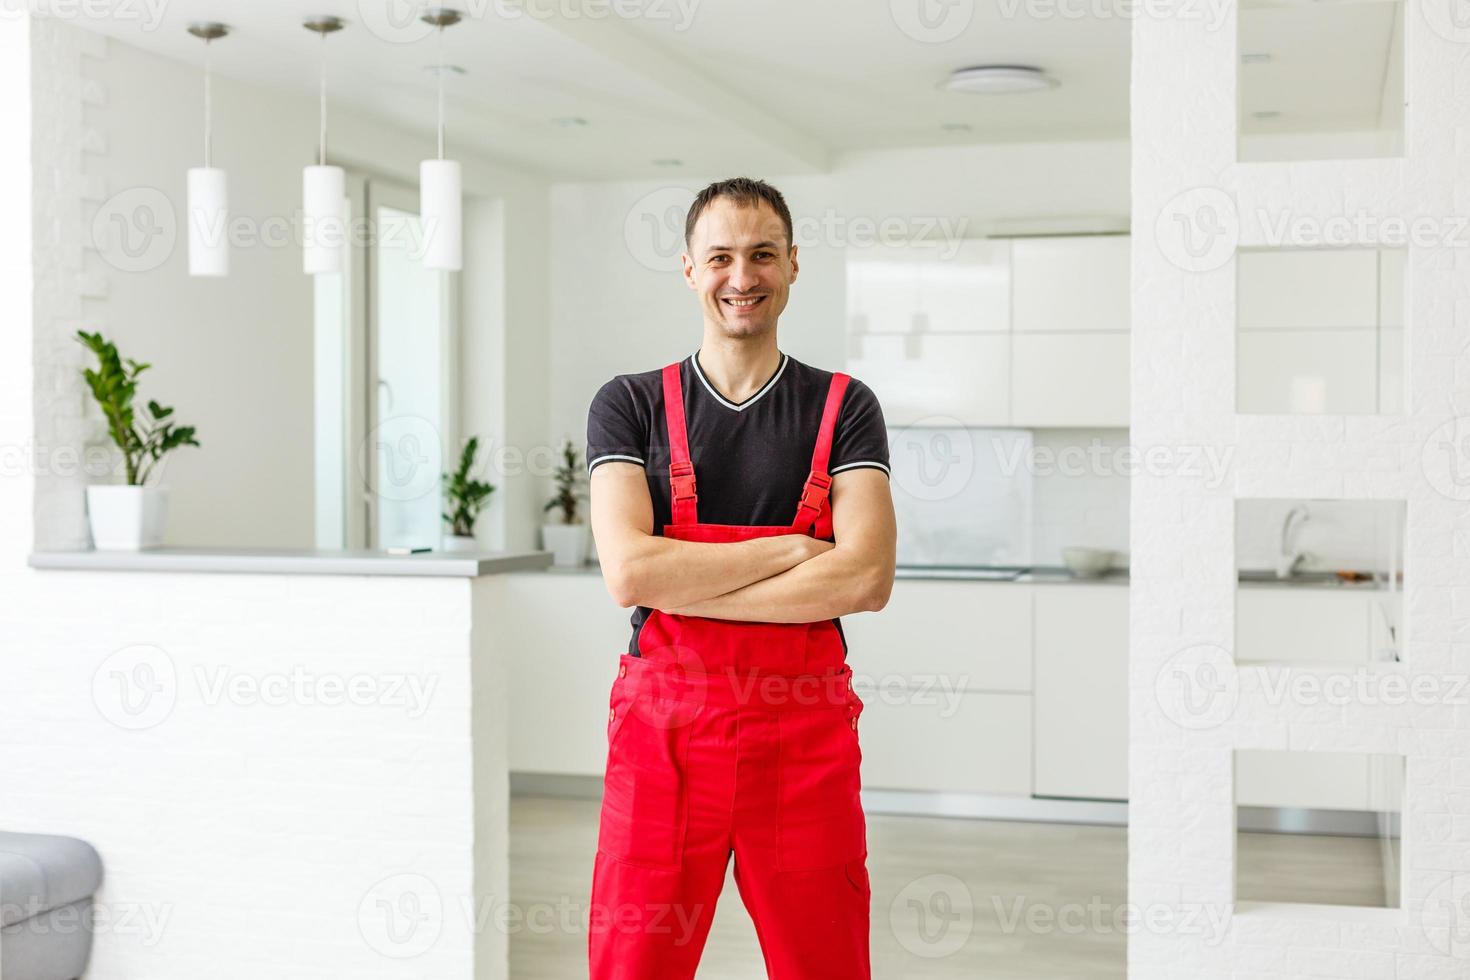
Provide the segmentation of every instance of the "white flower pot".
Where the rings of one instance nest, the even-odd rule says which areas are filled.
[[[87,487],[87,509],[94,547],[99,550],[138,550],[160,546],[162,542],[167,500],[167,489],[161,486],[91,485]]]
[[[542,526],[543,547],[553,553],[553,565],[560,567],[580,567],[587,562],[590,537],[588,524],[554,524]]]
[[[455,553],[470,553],[482,550],[474,536],[449,535],[442,535],[441,544],[441,551]]]

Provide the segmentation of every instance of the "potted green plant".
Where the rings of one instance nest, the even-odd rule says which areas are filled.
[[[449,527],[449,532],[443,536],[442,544],[443,550],[453,552],[472,552],[479,549],[474,534],[474,525],[495,486],[472,477],[471,471],[478,446],[478,437],[470,437],[463,448],[456,471],[452,474],[443,474],[447,511],[441,515]]]
[[[83,375],[106,420],[111,438],[122,454],[126,477],[123,485],[88,485],[87,490],[87,510],[94,546],[100,550],[135,550],[158,546],[162,541],[168,489],[147,482],[166,453],[185,445],[199,447],[193,426],[176,425],[172,419],[173,409],[151,400],[141,410],[133,404],[138,377],[152,365],[120,357],[114,344],[100,334],[78,330],[77,339],[98,357],[98,369],[83,368]]]
[[[556,493],[543,508],[545,512],[558,512],[561,519],[560,523],[549,523],[542,525],[543,547],[553,553],[553,564],[565,567],[577,567],[586,563],[589,551],[589,530],[587,525],[579,521],[579,504],[584,496],[580,489],[584,477],[580,455],[571,440],[567,438],[562,449],[562,461],[554,473]]]

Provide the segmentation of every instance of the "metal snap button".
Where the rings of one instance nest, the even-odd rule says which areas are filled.
[[[626,665],[620,665],[619,673],[619,677],[622,678],[626,676]]]
[[[851,726],[854,731],[856,731],[858,726],[858,721],[856,717],[851,719]]]
[[[615,709],[610,709],[609,716],[609,722],[613,721],[615,717]]]

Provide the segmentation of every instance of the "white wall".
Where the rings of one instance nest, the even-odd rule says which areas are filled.
[[[201,449],[179,449],[165,469],[171,492],[167,544],[312,545],[312,293],[292,236],[283,245],[250,244],[233,249],[228,279],[189,278],[184,232],[185,170],[202,162],[202,77],[199,69],[64,25],[48,24],[44,29],[68,44],[86,44],[97,54],[42,86],[78,108],[72,117],[41,113],[38,157],[78,155],[77,183],[44,188],[59,197],[86,274],[78,309],[38,317],[43,391],[53,397],[40,417],[97,418],[75,372],[92,356],[68,338],[80,323],[114,338],[123,354],[154,363],[140,385],[143,394],[175,406],[179,420],[198,426]],[[471,213],[498,217],[488,230],[471,226],[464,282],[466,359],[462,364],[461,428],[496,436],[511,417],[513,438],[544,430],[545,292],[545,184],[537,177],[472,156],[462,156],[467,194],[485,198]],[[300,207],[300,167],[313,159],[317,127],[315,98],[215,78],[215,163],[229,172],[232,215],[281,224]],[[333,107],[329,148],[331,161],[415,182],[418,160],[430,149],[427,138],[399,131],[360,114]],[[133,202],[172,204],[179,233],[173,247],[138,262],[115,248],[87,249],[98,207],[134,216]],[[85,479],[53,480],[42,493],[53,513],[37,525],[38,548],[84,545],[80,498]],[[482,528],[487,537],[505,537],[497,521],[526,524],[530,508],[512,492]],[[513,276],[483,264],[491,251],[509,255]],[[528,360],[508,370],[499,362],[508,356]],[[55,431],[58,441],[75,441],[75,432]]]
[[[844,248],[889,220],[919,236],[927,232],[977,238],[998,221],[1052,217],[1123,217],[1129,212],[1126,141],[1076,143],[943,148],[848,154],[837,159],[832,173],[816,176],[760,175],[783,191],[797,226],[800,272],[781,322],[781,347],[797,358],[831,370],[844,365],[845,303]],[[551,433],[584,442],[587,404],[600,385],[615,374],[652,369],[691,353],[701,340],[702,322],[697,302],[678,272],[683,210],[694,192],[712,180],[735,175],[723,174],[659,182],[558,183],[551,192],[551,263],[558,280],[551,300]]]

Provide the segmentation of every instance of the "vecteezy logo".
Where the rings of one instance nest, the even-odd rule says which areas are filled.
[[[1195,187],[1177,194],[1164,205],[1155,221],[1155,239],[1159,250],[1170,263],[1185,271],[1202,272],[1218,269],[1230,260],[1239,244],[1240,230],[1239,215],[1233,198],[1219,187]]]
[[[377,38],[392,43],[413,43],[429,35],[436,28],[420,19],[428,7],[434,5],[414,0],[358,0],[357,6],[362,24]]]
[[[630,209],[625,220],[625,244],[629,252],[638,263],[653,271],[663,272],[679,268],[678,258],[683,252],[685,220],[695,197],[694,192],[678,187],[664,187],[643,196]]]
[[[358,919],[360,934],[371,949],[386,957],[404,959],[421,955],[431,949],[438,939],[443,927],[444,912],[442,899],[436,885],[428,878],[420,874],[405,873],[387,877],[375,885],[363,896],[359,906]]]
[[[1463,44],[1470,41],[1470,0],[1439,0],[1439,2],[1428,2],[1418,4],[1428,24],[1435,33],[1450,42]]]
[[[1462,416],[1451,420],[1435,430],[1426,441],[1421,451],[1421,463],[1426,479],[1437,492],[1449,499],[1459,501],[1470,501],[1470,417]]]
[[[358,454],[358,470],[364,485],[369,491],[386,500],[401,501],[417,500],[436,491],[439,484],[443,454],[439,431],[429,420],[418,416],[392,416],[381,421],[366,437]]]
[[[1452,874],[1430,890],[1420,911],[1420,925],[1430,945],[1443,955],[1463,958],[1470,954],[1470,874]]]
[[[890,0],[890,12],[895,25],[907,36],[922,43],[943,43],[959,37],[969,26],[973,19],[975,7],[974,0]]]
[[[177,236],[176,216],[172,203],[162,191],[151,187],[133,187],[115,194],[101,205],[93,218],[91,227],[92,245],[108,264],[124,272],[144,272],[160,267],[173,252]]]
[[[1239,680],[1233,656],[1222,648],[1209,644],[1201,644],[1186,648],[1171,656],[1160,669],[1155,680],[1155,698],[1165,717],[1181,728],[1199,730],[1217,727],[1225,723],[1233,715],[1239,700]]]
[[[932,502],[954,498],[968,486],[975,474],[976,456],[972,433],[957,420],[946,416],[929,416],[895,432],[891,438],[891,455],[895,464],[896,482],[901,490],[917,500]]]
[[[972,895],[963,881],[953,875],[938,873],[924,876],[908,883],[891,902],[889,912],[890,927],[901,945],[916,956],[934,959],[952,955],[962,949],[974,929],[974,911]]]
[[[126,730],[141,730],[153,727],[164,721],[173,710],[177,697],[177,674],[172,658],[163,650],[153,645],[133,645],[116,650],[105,659],[94,674],[92,684],[93,701],[100,714],[111,723]]]

